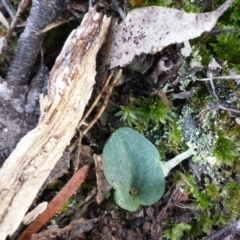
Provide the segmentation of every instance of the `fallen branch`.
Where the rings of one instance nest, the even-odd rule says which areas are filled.
[[[6,75],[6,79],[9,84],[16,86],[22,86],[27,85],[35,63],[39,53],[40,47],[44,38],[44,34],[36,35],[37,33],[53,21],[56,17],[64,8],[64,1],[60,0],[41,0],[43,1],[36,0],[32,0],[32,5],[29,16],[27,20],[27,24],[25,28],[18,41],[17,47],[15,53],[15,55],[9,67]],[[7,34],[7,38],[11,35],[15,22],[18,18],[22,8],[26,1],[22,1],[19,6],[17,15],[10,27],[10,29]]]
[[[0,239],[4,240],[8,235],[12,235],[18,227],[36,196],[38,192],[57,162],[60,158],[65,148],[73,137],[86,105],[91,95],[95,81],[96,69],[96,56],[105,38],[110,23],[110,19],[92,9],[84,18],[80,27],[73,31],[66,42],[51,72],[48,87],[48,95],[44,97],[40,96],[41,115],[39,123],[36,128],[23,137],[0,170],[0,200],[1,204],[0,213]]]
[[[95,224],[98,220],[97,219],[85,220],[82,217],[81,219],[75,220],[70,223],[70,224],[63,228],[59,228],[58,226],[54,226],[42,232],[37,234],[33,234],[31,240],[39,240],[52,234],[56,234],[60,235],[66,232],[71,231],[77,226],[77,235],[72,237],[75,237],[80,234],[88,231],[92,229],[94,222]]]

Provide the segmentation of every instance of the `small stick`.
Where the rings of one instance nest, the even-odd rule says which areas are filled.
[[[70,21],[74,20],[74,17],[71,17],[67,19],[58,19],[54,22],[50,24],[41,30],[36,33],[36,35],[39,35],[44,33],[52,29],[57,27]]]
[[[222,76],[209,78],[195,79],[198,81],[208,81],[212,79],[227,79],[225,80],[232,79],[239,79],[240,77],[240,75],[231,75],[229,76]]]
[[[93,4],[92,0],[89,0],[88,12],[89,11],[90,11],[93,5]]]
[[[237,109],[227,108],[225,107],[220,105],[219,108],[220,109],[221,109],[232,112],[236,113],[240,113],[240,111],[236,110]]]
[[[89,130],[96,122],[100,117],[105,109],[109,100],[111,94],[120,77],[121,77],[122,71],[122,69],[119,69],[118,73],[116,77],[110,86],[106,96],[104,100],[103,104],[100,110],[93,120],[89,123],[88,127],[83,131],[82,135],[86,135],[86,134]]]
[[[1,11],[0,14],[0,21],[6,29],[9,29],[9,24],[7,20],[3,14],[2,13]]]
[[[50,228],[39,233],[35,234],[32,235],[31,240],[39,240],[50,235],[51,234],[59,234],[59,235],[72,230],[77,225],[78,225],[80,229],[82,224],[83,226],[88,224],[89,226],[98,221],[96,218],[89,220],[85,220],[82,218],[75,220],[71,222],[70,223],[70,224],[62,228],[57,227],[59,226],[54,226]]]
[[[8,13],[12,20],[14,19],[14,14],[15,16],[14,10],[11,4],[8,0],[1,0],[2,3]]]
[[[82,136],[83,138],[82,132],[79,131],[78,144],[78,149],[77,153],[75,157],[74,166],[74,171],[75,173],[78,169],[78,168],[80,161],[81,148]]]
[[[103,93],[108,85],[109,81],[110,81],[113,75],[113,72],[111,72],[105,82],[100,92],[96,98],[87,112],[83,117],[79,124],[78,123],[78,127],[77,128],[79,129],[89,115],[92,111],[93,109],[97,104],[99,100],[103,94]]]
[[[213,82],[213,76],[211,72],[209,75],[210,79],[209,82],[210,80],[210,84],[212,88],[212,91],[214,98],[219,99],[216,93],[215,88]]]
[[[122,19],[124,19],[126,17],[126,13],[124,13],[123,9],[119,6],[118,5],[116,1],[117,0],[112,0],[112,2],[119,14]]]
[[[101,90],[96,98],[85,115],[83,117],[78,125],[77,129],[79,130],[79,129],[84,123],[87,118],[92,111],[93,109],[97,104],[99,100],[103,94],[109,83],[113,75],[113,74],[112,70],[105,82]],[[74,167],[74,168],[75,173],[78,169],[79,164],[80,160],[81,148],[81,143],[83,135],[83,134],[80,130],[79,132],[79,138],[75,141],[73,145],[78,145],[78,150],[75,158]]]
[[[27,7],[30,1],[31,0],[21,0],[21,1],[18,6],[18,8],[16,14],[13,19],[11,23],[10,27],[7,34],[6,33],[6,37],[8,40],[11,36],[16,25],[18,20],[20,17],[21,12]]]

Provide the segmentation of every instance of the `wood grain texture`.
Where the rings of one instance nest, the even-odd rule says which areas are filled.
[[[22,138],[12,153],[5,162],[3,166],[0,170],[0,201],[1,205],[0,210],[0,240],[5,239],[8,235],[12,235],[18,227],[33,201],[42,185],[61,156],[65,148],[69,143],[75,132],[77,126],[81,118],[86,105],[91,95],[95,81],[96,69],[96,56],[104,40],[110,23],[110,19],[92,9],[84,18],[80,27],[73,31],[67,40],[51,72],[49,80],[48,92],[48,96],[41,96],[40,101],[41,115],[38,126]]]

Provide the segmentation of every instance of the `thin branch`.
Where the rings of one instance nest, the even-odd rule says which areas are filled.
[[[77,129],[79,130],[81,126],[85,123],[85,121],[89,115],[92,111],[95,106],[96,106],[107,87],[113,75],[113,74],[112,70],[105,82],[101,90],[96,98],[92,104],[87,112],[81,120],[79,124],[78,125]],[[81,148],[81,143],[83,135],[83,134],[80,130],[79,132],[79,136],[77,140],[75,141],[73,145],[75,146],[78,145],[78,149],[77,153],[75,157],[74,166],[74,171],[76,172],[78,169],[79,164],[80,160]]]
[[[227,79],[225,80],[232,79],[240,79],[240,75],[233,75],[231,76],[221,76],[217,77],[207,78],[195,79],[198,81],[208,81],[212,79]]]
[[[3,26],[7,28],[5,29],[9,29],[9,24],[7,20],[3,14],[2,13],[1,11],[0,13],[0,21],[3,25]]]
[[[210,75],[210,81],[209,79],[210,83],[210,84],[212,88],[212,92],[215,99],[219,99],[216,93],[213,81],[213,74],[212,73],[208,74]]]
[[[75,19],[74,17],[71,17],[67,19],[58,19],[52,23],[48,25],[44,28],[36,33],[36,35],[41,35],[39,34],[45,33],[50,30],[59,26]]]
[[[122,19],[124,19],[126,16],[126,14],[123,10],[118,4],[116,1],[117,0],[112,0],[112,2],[114,6],[118,12]]]
[[[12,21],[10,27],[6,36],[8,38],[10,38],[13,32],[18,20],[20,17],[20,15],[22,12],[28,5],[30,1],[28,0],[21,0],[21,2],[19,3],[17,11],[15,16],[13,16]]]
[[[12,20],[13,20],[15,16],[15,12],[14,9],[11,4],[8,0],[1,0],[1,1],[3,5],[7,11]]]
[[[59,226],[54,226],[46,230],[39,233],[35,234],[32,235],[31,240],[39,240],[50,235],[51,234],[58,234],[60,235],[66,232],[70,231],[76,227],[78,224],[81,229],[81,224],[84,228],[84,225],[91,225],[92,227],[92,224],[97,222],[98,220],[96,218],[89,220],[85,220],[82,218],[80,218],[80,219],[72,221],[70,224],[62,228],[57,227]]]
[[[220,109],[232,112],[236,113],[240,113],[240,111],[236,110],[237,109],[227,108],[223,106],[221,104],[219,107]]]
[[[111,72],[105,82],[100,92],[94,101],[89,109],[80,122],[78,126],[78,130],[80,128],[82,124],[83,124],[89,115],[91,113],[93,109],[97,104],[99,100],[103,94],[111,79],[113,75],[113,72]]]
[[[44,39],[45,34],[36,35],[36,33],[52,22],[61,11],[63,11],[66,6],[63,4],[66,0],[41,0],[43,1],[36,0],[32,0],[32,5],[29,16],[27,20],[27,24],[19,38],[15,53],[7,72],[5,79],[10,85],[21,86],[28,85],[30,77],[36,61],[41,46]],[[27,0],[21,2],[19,6],[18,11],[16,18],[17,19]],[[18,64],[21,62],[22,64]]]
[[[88,127],[83,131],[83,135],[87,135],[86,134],[89,130],[96,122],[101,116],[106,107],[111,94],[120,77],[121,77],[122,71],[122,69],[119,69],[119,71],[116,77],[110,86],[106,96],[104,100],[103,104],[100,110],[93,120],[89,123]]]
[[[75,157],[74,166],[74,170],[75,172],[79,169],[78,168],[80,161],[81,148],[82,136],[83,138],[82,132],[79,132],[78,143],[78,149],[77,153]]]
[[[203,239],[204,240],[221,240],[226,239],[227,236],[238,233],[239,234],[240,225],[240,221],[239,220],[234,223],[228,225],[222,229],[221,229],[218,231]],[[236,239],[235,237],[234,239]]]

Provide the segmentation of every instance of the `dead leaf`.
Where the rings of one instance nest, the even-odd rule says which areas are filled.
[[[104,60],[103,59],[105,69],[111,69],[117,66],[121,66],[122,67],[130,64],[134,57],[143,53],[154,54],[160,51],[165,47],[171,44],[177,43],[181,43],[190,39],[196,38],[206,31],[210,31],[215,25],[218,19],[228,8],[235,0],[228,0],[216,10],[211,12],[198,14],[194,13],[188,13],[176,9],[160,7],[147,7],[135,9],[129,12],[127,16],[119,26],[117,21],[113,22],[107,38],[107,43],[102,51]]]
[[[98,190],[98,191],[96,199],[98,204],[102,204],[101,203],[104,199],[106,195],[111,189],[112,188],[106,181],[103,173],[102,166],[102,157],[98,155],[94,154],[93,156],[96,169],[97,186]]]

